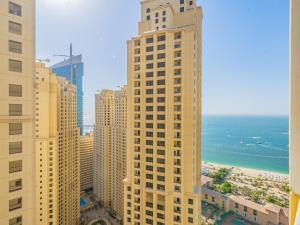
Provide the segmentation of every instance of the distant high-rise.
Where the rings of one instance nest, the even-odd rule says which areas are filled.
[[[43,64],[37,62],[36,67],[36,82],[35,86],[36,98],[36,104],[35,109],[36,117],[36,121],[35,125],[36,129],[36,176],[36,225],[42,225],[47,224],[58,225],[58,214],[59,210],[58,203],[58,198],[59,194],[58,189],[58,179],[59,175],[58,170],[58,161],[59,157],[58,146],[58,139],[57,120],[58,122],[57,109],[58,83],[56,75],[52,73],[50,69]]]
[[[80,136],[79,139],[80,162],[80,186],[81,191],[84,191],[92,188],[93,186],[93,150],[94,134],[95,133],[92,132],[88,133],[84,136]]]
[[[292,0],[291,3],[291,69],[291,95],[290,124],[290,176],[291,188],[290,211],[290,225],[296,225],[300,224],[300,0]]]
[[[17,224],[28,225],[35,224],[35,150],[34,135],[35,125],[35,117],[34,113],[35,103],[34,83],[35,77],[35,0],[1,0],[0,3],[0,105],[0,200],[1,204],[0,209],[0,224],[7,225]]]
[[[127,92],[126,87],[124,87],[118,91],[104,90],[95,96],[96,100],[96,117],[94,151],[94,192],[105,207],[119,220],[123,220],[123,180],[126,175],[126,137],[127,115]]]
[[[58,203],[59,207],[58,220],[59,225],[80,225],[80,164],[79,141],[79,129],[77,126],[76,103],[76,87],[63,78],[57,77],[58,84],[57,87],[57,111],[58,121],[57,125],[58,133],[58,180],[59,186],[58,193],[59,191]]]
[[[63,77],[71,83],[77,86],[77,120],[78,126],[80,129],[80,135],[83,135],[83,91],[82,82],[84,74],[84,65],[82,61],[82,57],[83,56],[79,55],[77,56],[73,56],[70,58],[54,65],[51,68],[55,74],[61,77]],[[71,68],[73,68],[72,74],[72,78],[71,75]]]
[[[124,181],[124,224],[142,224],[175,225],[200,224],[201,200],[200,194],[201,184],[201,73],[202,12],[201,8],[196,6],[196,0],[141,0],[141,21],[139,25],[139,34],[128,42],[128,92],[127,177]]]

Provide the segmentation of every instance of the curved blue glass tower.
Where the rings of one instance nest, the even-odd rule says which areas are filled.
[[[82,61],[82,55],[77,55],[79,56],[73,56],[69,59],[56,64],[52,66],[51,67],[52,71],[58,76],[63,77],[69,81],[71,83],[77,86],[77,120],[78,126],[80,129],[80,134],[83,135],[83,94],[82,81],[84,74],[84,65]],[[73,71],[71,72],[71,66]],[[72,73],[72,78],[71,76]]]

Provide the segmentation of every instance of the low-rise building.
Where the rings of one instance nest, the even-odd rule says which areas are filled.
[[[213,179],[206,176],[202,176],[202,201],[210,204],[215,206],[225,212],[233,212],[242,219],[250,222],[251,223],[263,225],[289,225],[289,210],[278,206],[273,204],[267,204],[265,205],[259,204],[247,199],[245,196],[229,195],[223,194],[212,189],[213,187]]]

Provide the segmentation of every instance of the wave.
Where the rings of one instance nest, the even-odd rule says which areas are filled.
[[[277,151],[286,152],[288,152],[288,150],[278,147],[266,145],[264,144],[260,144],[260,146],[261,146],[268,149],[273,149]]]
[[[238,152],[230,151],[224,151],[224,153],[227,153],[237,155],[249,156],[256,157],[264,158],[279,159],[289,159],[289,157],[287,156],[276,156],[262,155],[247,153]],[[210,152],[220,153],[219,151],[207,151]]]

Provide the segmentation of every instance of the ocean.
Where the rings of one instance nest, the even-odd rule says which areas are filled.
[[[215,163],[261,170],[266,171],[288,174],[289,155],[288,152],[288,117],[281,116],[204,116],[202,123],[202,160],[205,162]]]

